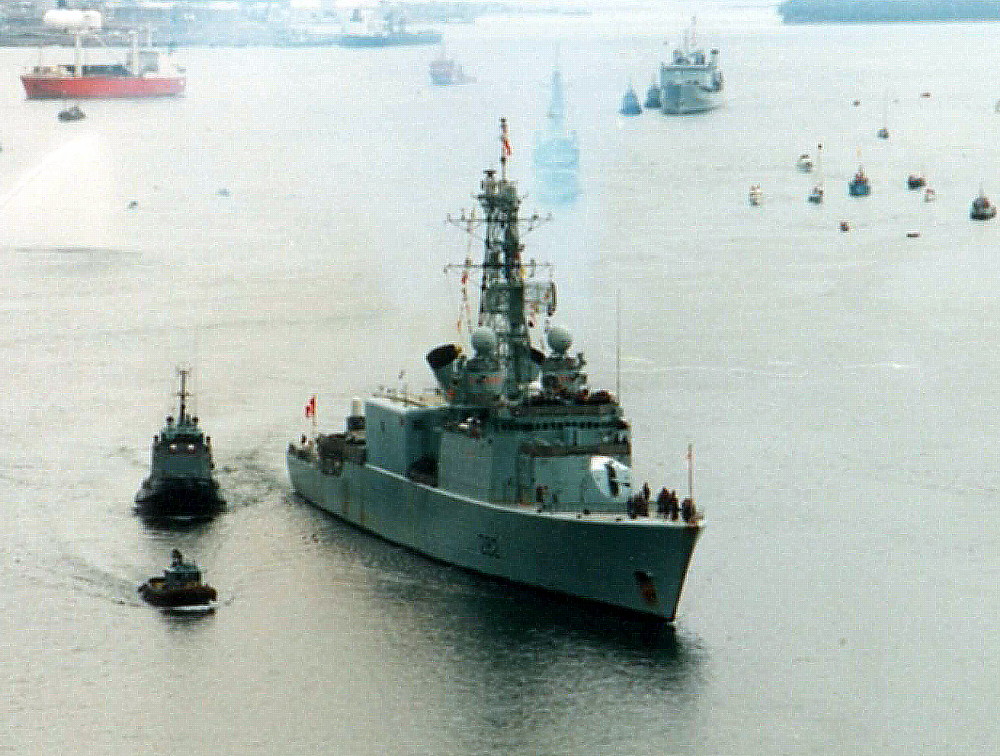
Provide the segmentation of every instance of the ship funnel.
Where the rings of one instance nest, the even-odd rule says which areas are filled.
[[[433,349],[427,354],[426,359],[431,369],[443,390],[447,392],[453,388],[455,377],[456,362],[462,353],[461,347],[455,344],[446,344]]]

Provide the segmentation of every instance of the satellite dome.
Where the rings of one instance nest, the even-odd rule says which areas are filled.
[[[548,343],[553,352],[560,354],[565,354],[572,345],[572,335],[565,329],[557,326],[550,329],[547,337]]]
[[[471,342],[476,354],[484,355],[494,353],[498,345],[498,340],[496,335],[493,330],[485,327],[475,329],[471,337]]]

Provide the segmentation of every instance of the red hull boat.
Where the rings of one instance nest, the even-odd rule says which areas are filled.
[[[181,76],[143,77],[96,75],[88,75],[85,69],[84,76],[74,76],[66,72],[41,73],[36,71],[22,75],[21,79],[28,99],[70,99],[125,98],[164,96],[175,96],[183,94],[186,86],[186,78]],[[72,67],[61,66],[49,68],[67,69]]]

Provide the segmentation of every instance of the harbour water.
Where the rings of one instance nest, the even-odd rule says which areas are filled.
[[[446,30],[447,47],[477,81],[457,88],[429,85],[427,49],[206,49],[178,51],[189,72],[188,96],[171,101],[83,103],[86,121],[58,123],[59,103],[25,102],[16,76],[34,52],[0,49],[0,260],[0,348],[7,422],[0,429],[0,540],[3,706],[10,721],[0,753],[671,754],[987,753],[994,749],[1000,527],[992,516],[1000,484],[996,455],[1000,224],[970,222],[967,209],[980,187],[997,199],[998,95],[986,75],[956,75],[956,57],[985,72],[1000,63],[990,24],[783,27],[771,10],[718,7],[699,15],[699,37],[722,51],[728,106],[701,116],[620,118],[616,109],[629,78],[642,89],[689,19],[682,13],[490,20]],[[637,477],[684,490],[686,443],[696,447],[695,495],[709,522],[692,564],[675,628],[658,630],[463,573],[370,538],[295,500],[282,467],[286,442],[309,430],[302,407],[316,393],[320,427],[339,426],[352,398],[382,385],[417,390],[433,384],[422,355],[456,336],[458,284],[441,269],[465,256],[465,238],[443,219],[468,207],[481,169],[495,162],[497,118],[511,121],[512,173],[531,194],[530,139],[543,120],[556,55],[565,81],[568,124],[580,133],[581,194],[528,236],[528,255],[554,262],[561,285],[559,319],[588,357],[592,385],[616,386],[616,343],[621,349],[620,393],[633,422]],[[130,511],[182,361],[193,364],[197,414],[211,438],[228,511],[210,523],[179,532],[145,527]],[[161,570],[174,546],[199,563],[221,595],[217,613],[197,618],[166,617],[137,600],[136,585]],[[822,143],[826,203],[806,204],[815,176],[796,172],[795,158]],[[846,183],[861,161],[873,184],[870,198],[848,198]],[[934,204],[905,189],[908,173],[923,170],[939,196]],[[748,207],[747,188],[760,183],[762,206]],[[874,137],[887,113],[890,140]]]

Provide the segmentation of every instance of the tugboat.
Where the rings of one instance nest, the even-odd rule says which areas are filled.
[[[644,106],[647,109],[660,109],[662,105],[661,89],[659,84],[655,81],[653,81],[647,90]]]
[[[138,594],[150,604],[157,607],[175,610],[198,611],[212,611],[217,597],[217,590],[203,582],[200,569],[193,563],[185,563],[179,549],[173,549],[171,565],[165,569],[162,577],[153,577],[138,587]]]
[[[997,213],[996,207],[985,195],[981,189],[979,194],[972,203],[970,210],[970,218],[976,220],[988,220],[994,218]]]
[[[185,520],[207,519],[221,511],[225,503],[220,494],[218,484],[213,475],[214,466],[210,438],[205,435],[198,424],[198,419],[187,412],[187,399],[190,395],[185,386],[190,371],[183,367],[177,371],[180,377],[179,408],[177,419],[169,415],[160,434],[154,436],[151,454],[151,471],[135,497],[138,514],[154,519]]]
[[[631,83],[623,97],[619,112],[623,115],[638,115],[642,112],[637,95]]]
[[[471,329],[471,356],[454,342],[431,349],[426,358],[439,388],[423,397],[406,391],[382,390],[364,403],[355,398],[343,431],[289,444],[286,457],[292,487],[303,499],[358,527],[434,559],[494,577],[634,613],[660,622],[674,619],[687,570],[704,523],[693,497],[691,451],[688,445],[688,495],[679,503],[676,493],[665,488],[650,501],[650,488],[633,482],[631,467],[631,427],[617,398],[608,391],[589,389],[583,353],[571,354],[572,336],[558,325],[547,328],[547,355],[532,330],[557,311],[554,282],[542,279],[551,266],[526,260],[521,235],[542,220],[536,215],[522,219],[517,185],[507,177],[507,124],[500,119],[500,170],[485,170],[477,195],[482,217],[451,220],[484,242],[482,262],[450,267],[462,276],[462,291],[479,290],[478,328]],[[480,286],[467,285],[469,276],[479,274]]]
[[[860,197],[869,195],[871,190],[869,180],[864,171],[863,167],[859,166],[859,168],[849,183],[848,187],[850,196]]]

